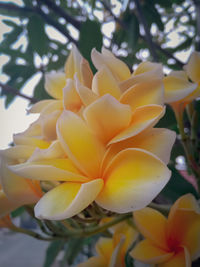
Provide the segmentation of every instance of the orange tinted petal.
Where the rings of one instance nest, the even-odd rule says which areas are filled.
[[[121,93],[120,89],[117,83],[109,69],[105,67],[104,67],[100,69],[95,75],[92,82],[92,88],[93,92],[100,96],[102,96],[106,94],[109,94],[118,99],[120,97]]]
[[[128,126],[131,120],[131,116],[132,114],[129,106],[127,105],[122,104],[115,99],[115,98],[110,95],[107,94],[102,97],[88,106],[84,111],[84,117],[87,123],[90,127],[99,137],[105,144],[109,141],[122,130]]]
[[[120,102],[124,104],[129,104],[131,107],[133,111],[138,107],[153,104],[162,105],[164,101],[164,88],[162,80],[152,80],[145,82],[139,83],[130,88],[131,89],[126,90],[120,98]]]
[[[143,106],[136,109],[132,116],[132,120],[129,126],[123,131],[112,139],[109,143],[110,144],[125,140],[126,139],[134,136],[146,129],[154,126],[164,114],[165,112],[165,107],[158,105],[145,105],[147,106]]]
[[[134,212],[134,219],[137,226],[142,235],[149,240],[156,246],[166,250],[168,249],[166,236],[167,232],[167,219],[159,212],[155,210],[148,207],[145,208]]]
[[[171,252],[171,253],[159,248],[160,247],[155,246],[148,240],[144,240],[140,242],[135,246],[135,247],[130,253],[130,254],[133,258],[148,264],[158,264],[164,262],[168,260],[173,256],[173,252]],[[171,265],[171,267],[173,266],[175,265]],[[182,265],[178,266],[181,267],[181,266]]]
[[[155,196],[159,193],[168,181],[170,177],[170,172],[166,166],[156,157],[152,154],[146,151],[138,149],[126,149],[117,154],[110,163],[105,171],[103,176],[104,178],[105,184],[100,194],[97,199],[97,203],[104,208],[113,211],[120,213],[124,213],[143,208],[150,203]]]
[[[99,141],[92,133],[82,119],[74,113],[69,111],[64,111],[60,117],[58,121],[57,128],[57,132],[58,138],[63,148],[69,157],[80,170],[94,178],[99,176],[100,166],[101,162],[105,149],[103,145]]]

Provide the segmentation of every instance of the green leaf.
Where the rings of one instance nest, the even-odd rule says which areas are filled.
[[[163,128],[167,128],[173,130],[174,130],[178,133],[180,131],[178,131],[176,119],[174,113],[172,109],[168,104],[166,107],[166,111],[164,117],[162,118],[161,119],[156,125],[156,127]]]
[[[22,27],[18,26],[16,26],[8,33],[4,34],[3,39],[3,40],[0,45],[0,49],[3,48],[7,49],[12,46],[11,45],[17,41],[19,37],[23,30]]]
[[[134,49],[136,46],[139,36],[139,23],[137,17],[133,14],[132,14],[130,23],[129,24],[128,39],[129,47]]]
[[[80,37],[78,45],[79,49],[83,56],[84,57],[91,63],[91,51],[94,47],[95,48],[100,51],[102,44],[103,39],[100,26],[100,23],[96,21],[87,20],[83,23],[82,23],[80,31]]]
[[[44,78],[43,76],[37,85],[34,90],[34,98],[41,100],[44,99],[51,99],[51,95],[50,97],[46,92],[44,88]]]
[[[45,28],[44,30],[45,25],[43,20],[38,16],[36,15],[32,15],[29,19],[29,21],[27,25],[28,34],[29,42],[31,45],[34,51],[38,53],[41,56],[47,53],[48,51],[48,38],[45,32]]]
[[[11,212],[11,217],[14,218],[19,216],[25,211],[24,207],[21,207]]]
[[[173,202],[175,201],[181,196],[185,194],[189,193],[193,194],[196,198],[199,198],[199,196],[197,192],[191,183],[190,183],[184,178],[182,176],[174,167],[170,167],[170,168],[172,172],[172,176],[170,180],[163,190],[162,189],[161,195]]]
[[[52,265],[54,262],[58,254],[62,249],[64,245],[64,241],[57,240],[59,241],[55,241],[51,242],[47,249],[46,254],[45,262],[44,263],[43,267],[48,267],[52,266]]]

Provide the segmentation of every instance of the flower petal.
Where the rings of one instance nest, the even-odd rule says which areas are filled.
[[[139,64],[139,65],[130,78],[120,83],[120,88],[122,91],[123,92],[125,91],[136,84],[141,83],[145,81],[150,81],[156,79],[163,79],[163,74],[162,65],[158,63],[154,63],[150,62],[146,61],[148,62],[143,62]]]
[[[180,248],[178,252],[173,256],[172,257],[172,258],[165,262],[159,265],[159,267],[184,267],[182,266],[187,267],[191,267],[191,261],[189,253],[185,247],[184,248]]]
[[[80,212],[93,202],[101,190],[103,185],[103,179],[97,179],[84,184],[67,182],[60,185],[56,187],[44,195],[40,200],[35,207],[35,216],[40,219],[60,220],[72,217]]]
[[[7,198],[7,197],[3,191],[1,189],[0,191],[0,217],[4,216],[14,210],[20,206],[20,205],[15,202],[13,202]]]
[[[66,83],[66,78],[65,73],[61,72],[57,72],[53,71],[45,75],[45,89],[49,95],[53,97],[54,98],[58,99],[62,99],[63,95],[62,93],[62,89],[65,87]]]
[[[89,88],[91,88],[92,84],[93,74],[89,64],[87,60],[83,58],[82,58],[80,66],[81,74],[81,80],[84,86],[85,86]]]
[[[96,256],[89,258],[88,260],[84,262],[77,265],[77,267],[95,267],[93,266],[98,267],[102,267],[106,266],[107,263],[105,261],[102,257],[94,257]]]
[[[22,164],[15,165],[9,166],[9,169],[16,174],[17,174],[23,177],[35,180],[39,180],[43,181],[47,180],[62,181],[76,181],[81,182],[88,181],[88,178],[87,178],[80,173],[69,159],[58,159],[54,158],[56,159],[50,159],[42,160],[35,162],[29,162]]]
[[[76,72],[78,77],[81,81],[81,62],[83,57],[82,56],[75,45],[73,44],[72,43],[72,48],[70,53],[65,64],[65,69],[66,77],[72,79],[73,79],[75,74]]]
[[[200,53],[195,51],[191,54],[191,56],[190,57],[187,65],[185,65],[185,69],[189,77],[193,82],[198,83],[200,80],[200,68],[199,70],[200,62]]]
[[[9,166],[7,166],[5,162],[1,161],[1,181],[3,189],[8,198],[12,201],[18,204],[24,205],[25,204],[29,204],[37,202],[42,195],[42,192],[39,185],[34,185],[34,183],[15,174],[11,171],[9,170]]]
[[[100,166],[105,150],[104,146],[102,145],[96,137],[89,129],[82,119],[74,113],[70,111],[64,111],[58,120],[57,127],[57,132],[58,138],[63,148],[68,156],[81,171],[94,178],[99,177]]]
[[[82,102],[75,88],[74,81],[68,78],[66,87],[63,88],[63,102],[65,109],[75,111],[73,112],[77,112],[80,108],[82,106]]]
[[[86,106],[90,104],[95,101],[98,97],[92,90],[81,84],[76,75],[75,76],[76,86],[76,90],[83,104]]]
[[[126,139],[134,136],[146,129],[154,126],[164,114],[165,112],[165,107],[158,105],[145,105],[147,106],[138,107],[135,111],[132,116],[132,120],[129,127],[127,128],[112,139],[109,143],[110,144],[125,140]]]
[[[162,161],[152,154],[146,151],[139,149],[126,149],[117,154],[110,163],[105,171],[103,175],[105,184],[100,194],[97,198],[97,203],[104,208],[112,211],[120,213],[124,213],[136,210],[143,208],[151,202],[167,183],[170,177],[171,173]]]
[[[47,106],[55,101],[56,100],[50,99],[46,100],[42,100],[33,105],[28,111],[28,113],[38,113],[42,112],[43,109]]]
[[[138,107],[152,104],[163,105],[164,101],[164,88],[162,80],[154,80],[156,79],[145,82],[139,83],[126,90],[120,98],[121,103],[130,105],[133,111]]]
[[[97,243],[96,244],[96,250],[98,254],[99,255],[103,258],[105,259],[106,263],[109,263],[112,253],[114,249],[113,242],[112,238],[110,238],[100,237]]]
[[[99,137],[104,143],[106,143],[116,136],[120,131],[124,129],[130,124],[131,120],[132,113],[130,107],[119,102],[109,94],[105,95],[85,108],[83,115],[88,125]]]
[[[168,219],[168,241],[171,246],[174,246],[180,244],[187,247],[189,251],[192,258],[196,259],[200,252],[200,217],[199,208],[197,203],[193,195],[188,194],[179,198],[172,207],[169,214]]]
[[[190,82],[189,82],[187,78],[183,78],[177,75],[176,76],[176,72],[173,72],[173,75],[170,75],[166,77],[163,79],[164,83],[165,93],[165,102],[168,103],[174,102],[183,99],[195,90],[197,86],[198,85]]]
[[[134,220],[139,230],[145,238],[146,238],[151,241],[152,245],[154,245],[164,250],[168,250],[167,239],[167,219],[159,212],[158,211],[148,207],[145,208],[134,212]]]
[[[117,99],[119,99],[121,92],[117,82],[114,78],[111,72],[108,68],[104,66],[98,71],[97,72],[94,77],[92,83],[92,91],[97,94],[97,95],[102,96],[106,94],[110,94],[111,95]]]
[[[127,148],[138,148],[146,150],[154,154],[159,158],[165,163],[168,164],[170,157],[171,150],[176,138],[176,133],[172,131],[167,129],[157,128],[153,128],[123,141],[117,143],[111,144],[109,148],[107,149],[103,159],[102,166],[102,168],[106,168],[105,167],[112,158],[118,153],[123,150]]]
[[[117,81],[122,81],[128,79],[130,76],[130,71],[129,69],[124,62],[118,59],[108,50],[104,48],[102,50],[102,54],[97,51],[95,50],[97,49],[93,49],[91,53],[91,56],[93,63],[97,70],[101,69],[102,67],[107,66],[110,70]]]
[[[144,240],[140,242],[135,246],[135,247],[130,253],[130,254],[133,258],[148,264],[159,264],[168,260],[172,257],[174,253],[172,251],[171,253],[164,250],[158,247],[153,245],[149,240]],[[171,267],[173,266],[175,265],[171,265]],[[181,264],[179,267],[182,266]]]

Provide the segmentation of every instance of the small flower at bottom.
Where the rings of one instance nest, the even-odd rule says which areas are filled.
[[[139,230],[145,238],[143,241],[139,242],[136,246],[130,253],[133,258],[145,263],[154,264],[160,267],[187,267],[191,266],[191,262],[199,257],[200,253],[200,216],[198,204],[195,199],[191,194],[187,194],[178,199],[171,208],[168,218],[165,218],[162,214],[155,210],[148,207],[138,211],[134,212],[134,216],[135,222]]]
[[[80,264],[76,267],[109,267],[114,266],[121,267],[125,267],[125,257],[127,252],[129,248],[135,241],[138,235],[137,231],[131,226],[130,227],[128,223],[124,222],[123,222],[114,227],[114,231],[113,236],[112,238],[108,238],[102,237],[97,241],[96,248],[97,256],[92,257],[87,260],[87,261]]]

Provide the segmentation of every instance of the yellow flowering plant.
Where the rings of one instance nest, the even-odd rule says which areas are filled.
[[[30,125],[28,129],[13,136],[14,146],[0,152],[0,226],[46,241],[60,241],[63,251],[70,250],[70,241],[81,244],[79,253],[84,257],[84,246],[91,247],[96,240],[96,252],[92,249],[93,256],[81,263],[77,261],[78,266],[120,267],[133,266],[134,259],[161,266],[191,266],[191,262],[198,259],[200,226],[199,219],[198,202],[194,199],[200,195],[191,184],[182,178],[180,173],[175,168],[176,144],[170,161],[171,151],[176,139],[176,131],[181,134],[181,140],[195,183],[200,184],[199,154],[193,148],[198,136],[195,104],[195,100],[199,95],[199,53],[194,52],[183,70],[164,75],[162,64],[142,61],[132,73],[127,65],[103,47],[101,53],[94,48],[91,53],[92,62],[96,69],[94,74],[86,58],[81,55],[76,46],[72,46],[63,71],[47,73],[45,77],[44,89],[53,98],[39,101],[29,109],[29,113],[38,113],[38,119]],[[21,207],[34,219],[40,228],[40,233],[18,227],[12,223],[12,212]],[[174,109],[180,133],[175,127],[162,126],[169,111],[169,105]],[[184,130],[184,108],[189,105],[187,109],[191,125],[189,135]],[[170,211],[168,220],[164,215]],[[141,233],[146,239],[141,241]]]

